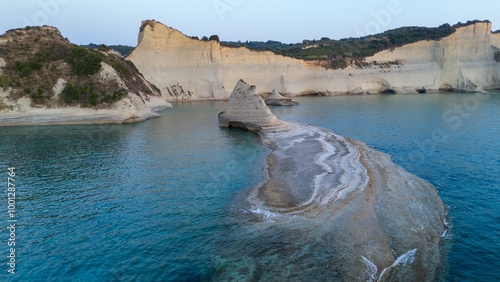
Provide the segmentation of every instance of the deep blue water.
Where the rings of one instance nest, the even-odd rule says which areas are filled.
[[[294,109],[274,108],[274,112],[283,119],[299,120],[331,129],[343,135],[361,140],[381,151],[390,154],[394,162],[420,177],[429,181],[437,188],[440,196],[449,209],[448,213],[452,226],[451,233],[445,241],[448,252],[447,256],[448,272],[445,281],[500,281],[500,109],[500,93],[488,94],[383,95],[355,97],[349,96],[316,99],[312,97],[299,99],[302,105]]]
[[[251,188],[263,181],[265,157],[269,151],[254,134],[238,130],[221,129],[217,127],[217,115],[225,106],[224,102],[177,103],[173,109],[164,111],[163,117],[136,124],[0,128],[0,182],[6,187],[8,166],[16,167],[17,193],[16,276],[8,275],[6,262],[8,231],[2,228],[0,252],[0,280],[29,281],[58,280],[71,281],[189,281],[208,280],[214,277],[232,277],[259,280],[276,270],[265,267],[277,259],[287,268],[287,253],[292,247],[283,247],[282,242],[301,234],[275,234],[264,228],[261,233],[251,224],[255,219],[246,212],[245,198]],[[465,94],[392,95],[300,98],[301,106],[272,109],[281,118],[306,122],[329,128],[341,134],[362,140],[379,150],[391,154],[395,162],[415,174],[433,183],[447,206],[452,229],[444,241],[447,252],[447,281],[500,281],[500,179],[500,94],[483,95]],[[307,268],[312,264],[326,263],[328,254],[316,248],[308,248],[308,242],[297,241],[294,247],[303,249],[304,256],[289,263]],[[1,206],[3,226],[7,219],[7,204]],[[241,270],[240,264],[256,266],[246,272]],[[1,202],[7,202],[6,189],[2,189]]]

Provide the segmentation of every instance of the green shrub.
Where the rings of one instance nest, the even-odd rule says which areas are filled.
[[[129,93],[125,90],[120,90],[118,91],[114,91],[112,97],[112,101],[117,101],[121,99],[127,95]]]
[[[15,62],[16,68],[18,72],[21,77],[29,77],[32,73],[33,71],[38,70],[42,67],[42,65],[40,61],[35,58],[37,57],[30,59],[29,59],[25,62]]]
[[[0,82],[3,88],[7,88],[10,84],[9,78],[7,77],[2,77],[0,80]]]
[[[93,87],[92,85],[88,86],[74,85],[70,83],[67,83],[66,87],[64,89],[61,93],[61,97],[66,104],[81,103],[86,104],[91,101],[91,98],[93,94]]]
[[[20,82],[21,77],[19,76],[16,77],[14,82],[15,86],[20,87],[21,85],[21,80]]]
[[[79,46],[73,45],[70,51],[68,56],[66,58],[66,62],[71,66],[72,70],[75,74],[88,76],[96,73],[100,70],[103,57],[98,51],[92,49],[88,49]]]
[[[456,29],[467,26],[478,23],[492,23],[488,20],[484,20],[484,21],[475,19],[477,20],[470,20],[465,23],[458,22],[457,24],[453,25],[453,28],[457,28]]]
[[[112,103],[117,101],[121,99],[127,95],[128,91],[123,89],[118,90],[111,93],[111,92],[106,93],[105,91],[96,91],[95,87],[91,84],[83,85],[68,83],[64,89],[61,93],[61,100],[66,104],[80,104],[84,107],[94,107],[101,104],[108,103]]]
[[[24,62],[15,62],[15,67],[20,77],[28,77],[35,71],[40,70],[45,63],[59,60],[63,58],[68,57],[68,50],[66,46],[59,44],[52,44],[34,54],[35,55]]]
[[[52,59],[52,51],[50,48],[46,48],[41,50],[36,53],[35,54],[35,58],[38,62],[51,61]]]
[[[97,104],[98,95],[96,93],[92,93],[90,96],[90,105],[92,106],[96,106]]]
[[[148,21],[143,21],[140,28],[140,32],[143,32],[146,26],[150,24],[150,23],[149,19]]]
[[[102,103],[110,103],[118,101],[127,95],[128,92],[125,90],[118,90],[106,95],[106,93],[101,93],[102,99],[99,101]]]
[[[112,62],[112,66],[117,72],[121,74],[128,75],[130,72],[127,67],[126,67],[122,64],[118,62]]]
[[[43,90],[40,88],[38,88],[36,92],[32,93],[31,96],[34,102],[36,103],[40,103],[44,101],[46,97],[43,96]],[[31,88],[30,91],[31,93]]]
[[[161,93],[160,89],[154,84],[151,84],[152,88],[159,93]]]
[[[139,71],[133,62],[129,60],[126,60],[126,62],[131,69],[138,73],[139,73]]]
[[[101,44],[100,46],[99,44],[98,50],[102,51],[107,52],[112,50],[113,49],[103,44]]]
[[[333,69],[341,69],[347,67],[347,64],[345,60],[343,59],[332,59],[330,62],[330,67]]]

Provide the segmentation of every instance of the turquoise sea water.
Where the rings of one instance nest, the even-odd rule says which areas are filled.
[[[0,181],[6,187],[8,166],[16,167],[17,192],[16,275],[7,274],[8,230],[2,229],[0,250],[2,258],[0,280],[27,281],[193,281],[230,278],[255,281],[287,274],[294,280],[323,280],[329,277],[328,251],[318,247],[329,242],[312,242],[302,239],[310,226],[300,227],[289,233],[265,227],[267,223],[249,212],[245,199],[251,189],[264,180],[265,156],[270,152],[254,133],[217,128],[217,114],[224,109],[225,102],[176,103],[174,109],[163,111],[163,117],[136,124],[0,128]],[[325,127],[344,135],[362,140],[379,150],[391,154],[395,162],[415,174],[433,183],[447,206],[451,228],[444,241],[447,252],[447,281],[500,281],[500,181],[497,177],[500,173],[500,94],[429,94],[425,95],[393,95],[342,97],[300,97],[301,106],[271,109],[281,118],[302,121]],[[7,220],[7,204],[0,206],[4,226]],[[0,197],[7,201],[6,188]]]

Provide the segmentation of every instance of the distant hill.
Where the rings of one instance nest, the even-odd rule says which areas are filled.
[[[464,23],[458,23],[454,25],[446,24],[434,28],[422,27],[403,27],[391,30],[381,33],[358,38],[350,38],[335,40],[325,37],[318,40],[305,40],[301,43],[293,44],[286,44],[276,41],[258,42],[254,41],[238,42],[233,42],[223,41],[222,44],[229,47],[246,47],[252,50],[268,50],[277,54],[303,60],[317,60],[321,62],[324,67],[336,69],[340,68],[344,68],[351,63],[362,65],[365,58],[373,55],[378,52],[398,47],[423,40],[439,40],[450,35],[455,32],[458,28],[471,25],[480,22],[490,22],[475,20]]]
[[[123,56],[126,57],[132,52],[135,47],[123,45],[109,45],[106,47],[109,47],[114,50],[118,52]],[[102,45],[91,43],[87,45],[79,45],[86,48],[95,49],[100,49],[98,48]]]

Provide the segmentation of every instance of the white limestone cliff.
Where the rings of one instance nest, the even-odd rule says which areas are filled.
[[[174,29],[155,21],[144,21],[138,39],[138,45],[128,58],[133,62],[147,79],[159,87],[168,100],[228,99],[233,82],[241,78],[253,84],[258,84],[261,91],[269,93],[274,89],[281,93],[290,95],[321,94],[325,95],[394,92],[399,93],[436,92],[440,90],[471,91],[478,91],[500,87],[500,64],[494,60],[494,53],[500,49],[500,34],[491,34],[491,23],[478,23],[457,29],[455,33],[438,41],[422,41],[378,53],[366,60],[371,65],[365,68],[349,67],[338,70],[328,70],[308,62],[281,56],[268,51],[252,51],[245,48],[235,48],[225,47],[216,41],[203,41],[191,38]],[[400,64],[390,64],[396,61]]]
[[[454,89],[462,91],[479,91],[491,88],[497,88],[500,84],[500,64],[494,60],[494,52],[500,50],[500,35],[491,33],[491,23],[479,23],[460,28],[453,34],[438,41],[421,41],[391,50],[383,51],[367,59],[368,62],[385,62],[399,60],[404,65],[400,68],[392,69],[386,77],[387,82],[400,92],[404,86],[417,87],[423,87],[434,90],[445,89],[450,86]]]

